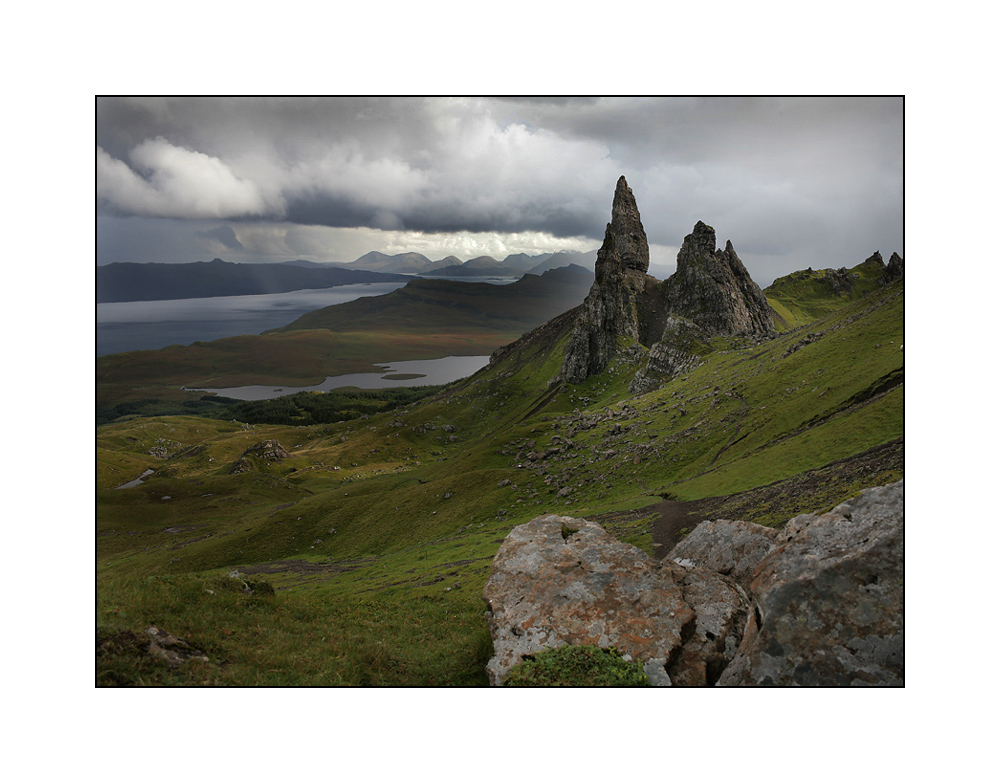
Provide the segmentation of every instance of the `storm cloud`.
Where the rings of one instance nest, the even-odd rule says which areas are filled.
[[[242,230],[259,221],[276,226],[306,226],[383,231],[397,239],[400,232],[445,238],[457,232],[508,235],[523,232],[551,237],[550,250],[601,244],[616,178],[624,173],[635,193],[650,242],[673,252],[698,219],[715,226],[722,242],[730,238],[743,258],[770,276],[797,268],[854,265],[876,250],[903,253],[903,102],[901,98],[549,98],[100,98],[97,103],[97,209],[110,227],[129,216],[176,221],[225,221],[235,232],[231,240],[250,248]]]

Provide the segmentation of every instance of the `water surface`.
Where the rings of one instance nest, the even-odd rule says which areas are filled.
[[[488,364],[490,356],[451,356],[438,359],[403,361],[376,365],[385,368],[377,373],[356,373],[329,377],[321,384],[305,387],[280,387],[259,385],[223,388],[197,388],[190,391],[213,392],[221,396],[242,400],[256,400],[271,399],[306,391],[324,392],[336,388],[352,386],[364,389],[376,389],[445,384],[473,374]],[[411,376],[400,380],[388,377],[394,375]]]
[[[188,345],[196,341],[208,341],[245,334],[259,334],[265,330],[285,326],[307,312],[364,297],[384,295],[403,286],[406,282],[358,284],[273,294],[139,302],[97,303],[96,332],[97,356],[127,351],[157,349],[176,344]]]

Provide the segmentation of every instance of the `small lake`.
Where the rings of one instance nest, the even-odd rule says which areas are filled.
[[[174,344],[188,345],[196,341],[208,341],[245,334],[259,334],[265,330],[285,326],[307,312],[364,297],[384,295],[403,286],[406,282],[357,284],[274,294],[135,302],[103,303],[96,305],[96,356],[135,350],[159,349]]]
[[[322,384],[306,387],[248,386],[224,388],[188,389],[192,391],[210,393],[241,400],[257,400],[270,399],[308,391],[326,392],[332,389],[352,386],[364,389],[373,389],[446,384],[471,375],[487,365],[490,357],[484,356],[451,356],[438,359],[403,361],[384,364],[376,363],[384,370],[374,373],[359,373],[328,377]],[[408,377],[392,378],[397,375]]]

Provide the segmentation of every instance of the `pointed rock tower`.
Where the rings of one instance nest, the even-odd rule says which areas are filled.
[[[676,272],[666,281],[666,306],[671,313],[688,319],[708,335],[719,334],[769,336],[775,333],[770,307],[762,291],[752,279],[728,240],[724,250],[717,250],[715,230],[700,220],[685,240],[678,254]]]
[[[648,243],[632,191],[622,175],[617,183],[612,206],[612,221],[607,225],[604,242],[598,253],[595,269],[595,281],[578,316],[559,378],[576,384],[603,370],[617,350],[619,336],[640,340],[642,328],[636,304],[637,298],[646,288],[649,259]]]

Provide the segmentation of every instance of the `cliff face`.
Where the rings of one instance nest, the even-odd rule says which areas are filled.
[[[663,284],[646,274],[649,263],[648,243],[632,191],[623,176],[617,183],[612,209],[612,220],[607,226],[604,242],[598,253],[594,283],[575,324],[559,379],[575,384],[603,371],[617,352],[620,337],[653,348],[653,366],[641,371],[637,388],[648,389],[660,381],[665,370],[669,375],[697,363],[698,351],[693,354],[687,349],[695,343],[703,346],[715,334],[751,335],[765,337],[775,334],[770,308],[761,290],[751,278],[729,241],[724,250],[716,250],[714,229],[699,221],[678,254],[677,271]]]

